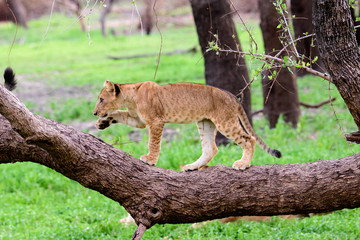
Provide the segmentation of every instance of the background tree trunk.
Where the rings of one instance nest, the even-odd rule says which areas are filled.
[[[107,35],[106,22],[106,18],[109,13],[111,12],[113,3],[117,0],[107,0],[106,3],[107,7],[103,9],[102,13],[101,14],[100,21],[102,34],[105,38]]]
[[[230,6],[228,0],[190,0],[194,18],[202,53],[203,53],[205,62],[205,78],[207,84],[226,90],[232,93],[237,97],[243,89],[242,103],[250,122],[252,122],[251,111],[251,100],[248,71],[243,57],[239,58],[234,54],[223,54],[217,55],[215,51],[206,52],[210,41],[217,41],[213,35],[214,33],[218,36],[221,46],[233,49],[241,48],[233,20],[232,19]],[[217,138],[217,143],[221,143],[225,138],[218,133]]]
[[[293,20],[293,26],[295,35],[295,39],[304,36],[305,33],[312,34],[314,31],[312,20],[312,0],[291,0],[291,14],[296,16]],[[306,58],[303,60],[310,63],[312,68],[318,71],[324,72],[322,60],[319,56],[319,52],[318,47],[316,42],[314,42],[315,47],[312,47],[312,38],[307,38],[297,41],[296,47],[300,55],[304,55]],[[309,73],[303,69],[300,69],[297,73],[298,76],[302,76]],[[311,59],[314,59],[315,55],[319,57],[315,64],[312,64]]]
[[[324,60],[325,66],[332,78],[334,84],[337,88],[345,102],[359,130],[360,128],[360,67],[360,55],[356,40],[353,21],[352,22],[349,6],[349,2],[345,0],[334,1],[332,0],[317,0],[313,2],[313,13],[316,36],[321,56]]]
[[[262,83],[264,100],[264,113],[267,117],[270,124],[270,128],[274,128],[279,118],[280,114],[284,114],[284,118],[285,122],[291,123],[293,127],[296,127],[299,119],[300,111],[296,80],[296,75],[285,69],[280,68],[275,69],[278,73],[276,80],[269,80],[268,75],[272,74],[264,70]],[[262,30],[265,48],[265,53],[271,55],[275,55],[277,50],[283,49],[283,47],[279,39],[281,34],[280,29],[277,28],[280,16],[274,7],[273,0],[259,0],[259,6],[261,21],[260,25]],[[283,56],[288,53],[284,52]],[[292,70],[295,74],[295,69]]]
[[[254,166],[244,171],[239,171],[229,167],[218,165],[201,171],[181,172],[150,166],[96,138],[73,128],[33,114],[12,94],[0,85],[0,122],[0,163],[22,162],[29,161],[45,165],[91,189],[95,190],[121,204],[131,215],[139,226],[133,238],[140,239],[144,231],[155,224],[174,223],[188,223],[221,218],[230,216],[298,214],[325,212],[346,208],[360,207],[359,191],[360,187],[360,153],[342,159],[287,165],[270,165]]]
[[[142,11],[141,18],[143,26],[144,29],[146,34],[148,35],[150,34],[154,24],[153,15],[153,0],[144,0],[144,3],[145,5]]]
[[[351,7],[350,9],[351,13],[351,16],[354,23],[355,27],[360,25],[360,21],[356,21],[358,15],[355,14],[355,9]],[[357,44],[360,45],[360,30],[358,27],[356,30],[355,28],[356,36]],[[360,7],[359,9],[359,14],[360,12]]]
[[[19,25],[24,26],[22,27],[27,28],[26,13],[25,9],[23,6],[22,2],[18,0],[7,0],[8,4],[10,8],[13,12],[16,17],[16,21],[17,21]],[[8,19],[14,22],[15,22],[15,20],[12,14],[10,14],[10,19]]]
[[[77,17],[81,16],[82,12],[82,1],[80,0],[72,0],[72,1],[76,6],[76,8],[75,13]],[[79,20],[80,25],[82,32],[86,32],[87,28],[83,17],[80,17]]]

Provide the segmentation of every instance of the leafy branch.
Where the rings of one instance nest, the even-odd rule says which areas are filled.
[[[264,62],[260,69],[255,70],[254,77],[249,84],[251,84],[258,75],[265,70],[269,70],[271,74],[267,77],[271,80],[276,78],[280,69],[287,69],[291,72],[293,72],[292,68],[302,69],[316,76],[318,76],[332,83],[330,75],[326,73],[323,73],[313,69],[310,65],[314,64],[318,59],[318,55],[308,61],[304,61],[305,56],[299,54],[296,48],[296,42],[310,37],[314,38],[315,34],[307,34],[304,36],[294,39],[292,36],[286,14],[288,13],[286,4],[281,0],[276,0],[273,4],[280,16],[278,28],[281,28],[284,34],[284,38],[289,40],[281,41],[283,48],[278,51],[274,56],[266,54],[262,54],[258,53],[258,48],[255,53],[251,49],[248,52],[226,48],[227,47],[222,47],[217,34],[213,34],[214,40],[210,42],[206,52],[213,51],[218,55],[222,53],[227,54],[233,54],[238,56],[238,58],[245,56],[249,56],[253,59],[256,59]],[[243,21],[242,22],[250,37],[251,41],[255,41],[251,33],[248,29]],[[239,12],[235,8],[233,4],[232,5],[238,16],[240,16]],[[285,51],[288,55],[281,56]],[[313,40],[311,46],[314,47]],[[291,51],[287,50],[291,47]]]

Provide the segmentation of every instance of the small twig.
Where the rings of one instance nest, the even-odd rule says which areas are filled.
[[[315,33],[311,34],[309,34],[305,36],[300,37],[294,40],[294,41],[287,44],[274,56],[276,57],[280,56],[281,53],[286,50],[287,47],[291,46],[298,41],[299,41],[306,38],[310,37],[314,37],[315,35]]]
[[[313,104],[309,104],[302,102],[300,102],[300,105],[307,108],[319,108],[324,105],[334,101],[337,99],[334,96],[333,98],[326,100],[323,101],[317,104],[311,105]]]
[[[47,35],[50,27],[51,21],[53,14],[55,4],[55,0],[53,0],[50,14],[48,23],[45,33],[39,46],[38,49],[39,50]]]
[[[300,105],[307,108],[319,108],[324,105],[328,103],[332,102],[336,100],[335,96],[334,98],[328,99],[330,100],[325,100],[317,104],[311,105],[313,104],[309,104],[302,102],[300,102]],[[264,110],[262,109],[258,110],[252,112],[252,116],[254,116],[258,114],[263,113]]]
[[[262,109],[254,111],[253,111],[251,115],[254,116],[258,114],[263,113],[264,110]]]
[[[74,23],[79,21],[81,19],[79,18],[84,18],[85,16],[85,14],[84,14],[88,7],[90,6],[89,1],[85,1],[87,2],[87,4],[83,9],[78,17],[64,30],[67,31],[70,29],[70,28]]]
[[[237,97],[241,96],[242,95],[243,95],[244,90],[250,86],[256,79],[256,77],[261,73],[260,71],[256,73],[253,77],[250,82],[248,82],[246,86],[241,90],[240,91],[236,96]],[[265,63],[264,63],[261,68],[262,69],[264,69]],[[245,77],[243,75],[243,77],[245,81]]]
[[[266,104],[270,96],[270,94],[275,83],[276,82],[275,79],[277,79],[278,75],[280,74],[281,68],[280,68],[278,72],[276,74],[276,76],[275,76],[273,81],[269,81],[270,84],[271,82],[270,88],[269,86],[269,90],[265,99],[264,104],[265,106],[265,102]]]
[[[282,53],[282,52],[286,50],[286,48],[301,40],[311,37],[315,37],[317,35],[314,33],[310,34],[308,34],[304,36],[298,38],[294,40],[294,41],[287,44],[274,56],[277,57]],[[360,28],[360,25],[358,25],[353,28],[356,29]]]
[[[287,28],[283,29],[287,31],[287,34],[294,49],[295,54],[296,58],[300,58],[300,56],[295,45],[295,43],[292,36],[289,25],[287,21],[287,19],[284,13],[286,10],[287,9],[283,9],[281,4],[278,2],[276,2],[277,6],[279,10],[278,11],[281,16],[283,19],[284,23],[286,27]]]
[[[249,35],[252,41],[255,45],[256,51],[255,49],[256,54],[258,51],[258,47],[256,42],[252,35],[247,27],[245,23],[241,17],[238,11],[235,7],[232,1],[233,0],[229,0],[229,1],[231,4],[233,8],[237,14],[242,23],[242,24],[245,28],[245,29]]]
[[[155,0],[153,6],[153,11],[155,15],[156,19],[155,25],[160,35],[160,47],[159,51],[157,64],[154,75],[154,79],[155,81],[158,69],[160,63],[160,59],[162,50],[163,42],[163,38],[162,33],[158,25],[158,16],[155,8],[156,6],[157,0]]]
[[[143,140],[133,140],[135,141],[121,142],[115,142],[109,145],[114,146],[119,146],[128,144],[141,142]]]
[[[330,104],[332,108],[334,116],[336,120],[342,135],[346,140],[346,136],[342,126],[340,123],[340,121],[338,117],[337,116],[334,105],[333,104],[331,100],[330,103]],[[331,98],[331,94],[330,83],[329,81],[328,89],[329,95],[329,99]],[[352,153],[354,153],[353,148],[352,150],[351,146],[349,142],[347,142],[348,146]]]
[[[135,0],[132,0],[132,3],[134,7],[132,10],[131,21],[131,23],[133,18],[134,12],[133,14],[134,10],[134,8],[139,18],[141,32],[142,38],[143,36],[143,31],[144,33],[143,28],[144,30],[143,25],[143,24],[140,13],[137,7]],[[130,27],[130,34],[132,31],[132,24]]]
[[[15,42],[18,30],[18,24],[17,19],[14,13],[10,7],[8,1],[9,0],[6,0],[6,3],[7,7],[11,13],[14,18],[15,23],[16,27],[16,29],[13,40],[8,53],[8,65],[11,66],[10,56],[13,46]]]

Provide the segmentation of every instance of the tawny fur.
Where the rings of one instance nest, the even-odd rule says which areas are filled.
[[[191,83],[181,83],[165,85],[159,85],[153,82],[143,82],[131,84],[118,84],[105,80],[104,87],[99,96],[94,111],[94,115],[100,116],[96,124],[97,128],[104,129],[115,123],[122,123],[139,128],[149,127],[149,153],[140,157],[140,159],[151,165],[155,165],[158,159],[160,152],[160,146],[163,128],[165,123],[191,123],[196,122],[201,139],[202,147],[202,154],[198,160],[191,164],[185,165],[184,170],[196,170],[208,164],[216,154],[218,150],[215,143],[216,132],[219,131],[228,138],[232,140],[243,149],[243,157],[232,165],[236,169],[245,169],[249,167],[253,156],[256,142],[267,152],[272,155],[277,157],[281,157],[281,153],[277,150],[269,148],[254,131],[240,103],[235,96],[230,93],[211,86]],[[127,108],[127,110],[118,110],[121,108]]]

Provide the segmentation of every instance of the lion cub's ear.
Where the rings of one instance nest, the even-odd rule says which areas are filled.
[[[104,86],[106,90],[110,92],[114,91],[114,83],[113,83],[108,80],[107,79],[104,83]]]
[[[114,82],[109,82],[111,81],[107,80],[104,82],[104,86],[107,91],[116,94],[114,95],[118,95],[120,93],[120,89],[118,85],[113,83]]]

